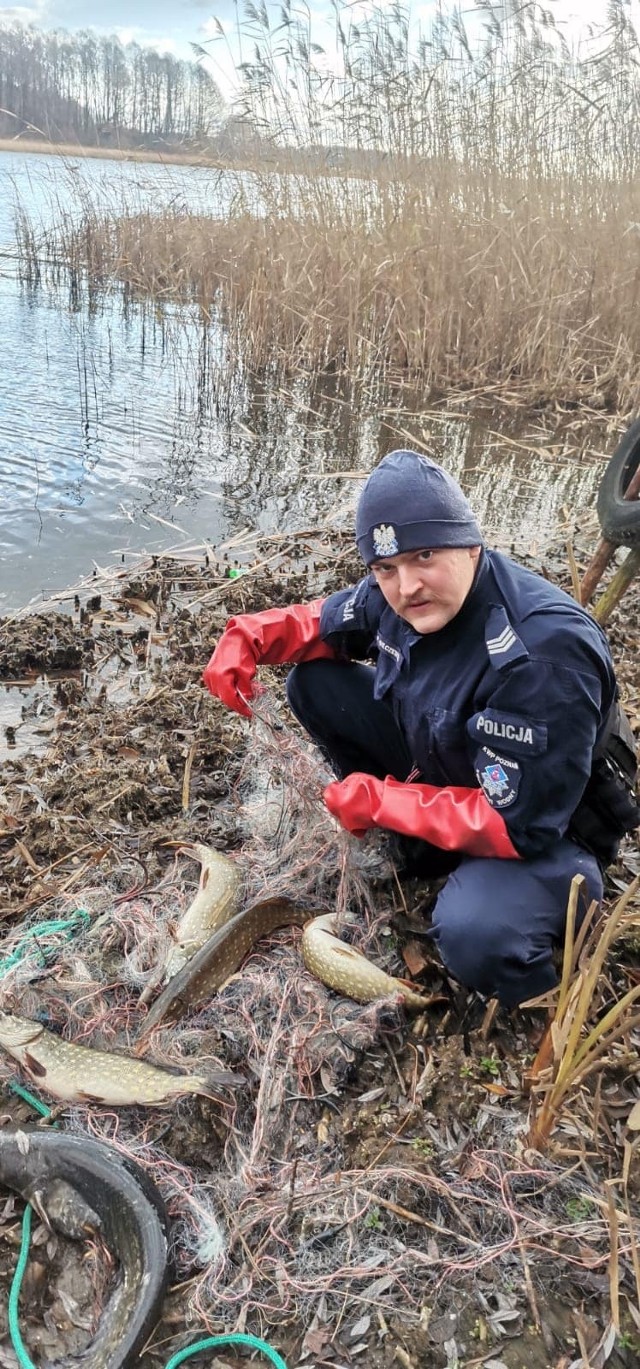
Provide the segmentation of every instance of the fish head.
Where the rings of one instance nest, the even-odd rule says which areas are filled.
[[[27,1045],[37,1039],[45,1029],[41,1023],[12,1014],[0,1012],[0,1044],[9,1049],[13,1049]]]

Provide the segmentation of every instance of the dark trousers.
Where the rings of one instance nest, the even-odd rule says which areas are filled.
[[[397,838],[400,859],[429,878],[449,875],[434,906],[432,934],[448,972],[456,979],[488,997],[495,996],[508,1008],[549,990],[557,982],[552,948],[563,939],[571,880],[577,874],[584,875],[588,892],[586,902],[602,899],[602,876],[596,858],[565,838],[536,858],[520,861],[452,855],[417,839]],[[357,770],[383,778],[388,775],[406,781],[414,761],[387,702],[373,700],[373,669],[366,666],[318,659],[294,667],[287,680],[287,695],[293,712],[327,758],[340,779]]]

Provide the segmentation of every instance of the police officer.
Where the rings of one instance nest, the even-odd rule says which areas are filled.
[[[620,837],[640,820],[632,794],[636,765],[631,734],[617,702],[618,692],[606,637],[589,614],[560,589],[485,546],[476,519],[459,485],[435,462],[410,450],[388,454],[366,482],[356,512],[356,543],[368,572],[358,584],[319,601],[235,617],[230,621],[204,673],[204,684],[228,706],[248,717],[257,664],[296,662],[287,682],[289,705],[329,760],[338,778],[324,790],[324,803],[347,830],[359,836],[374,826],[391,831],[404,869],[446,879],[433,911],[433,934],[446,968],[462,983],[511,1007],[547,990],[557,981],[551,952],[563,935],[570,884],[576,873],[584,876],[587,902],[603,896],[602,870],[615,856]]]

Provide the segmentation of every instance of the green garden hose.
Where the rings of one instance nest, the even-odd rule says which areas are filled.
[[[23,1216],[21,1246],[10,1289],[8,1316],[10,1339],[21,1369],[37,1369],[27,1352],[20,1333],[18,1312],[20,1291],[28,1260],[31,1231],[32,1209],[27,1204]],[[165,1369],[176,1369],[188,1359],[207,1350],[223,1346],[245,1346],[267,1357],[277,1369],[287,1369],[285,1361],[268,1343],[252,1335],[239,1333],[205,1338],[177,1352],[166,1365]],[[51,1110],[18,1084],[11,1084],[12,1090],[43,1116],[50,1116]]]
[[[278,1353],[267,1342],[248,1334],[230,1334],[206,1338],[180,1351],[170,1359],[164,1369],[176,1369],[189,1358],[206,1350],[223,1346],[242,1345],[255,1350],[264,1355],[279,1369],[287,1369],[285,1362]]]

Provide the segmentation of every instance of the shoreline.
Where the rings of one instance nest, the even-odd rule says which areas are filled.
[[[64,157],[99,159],[117,161],[129,161],[217,167],[234,167],[235,163],[205,152],[199,152],[195,149],[188,152],[159,151],[145,148],[129,148],[89,146],[77,143],[50,143],[42,140],[0,137],[0,152],[20,152]]]

